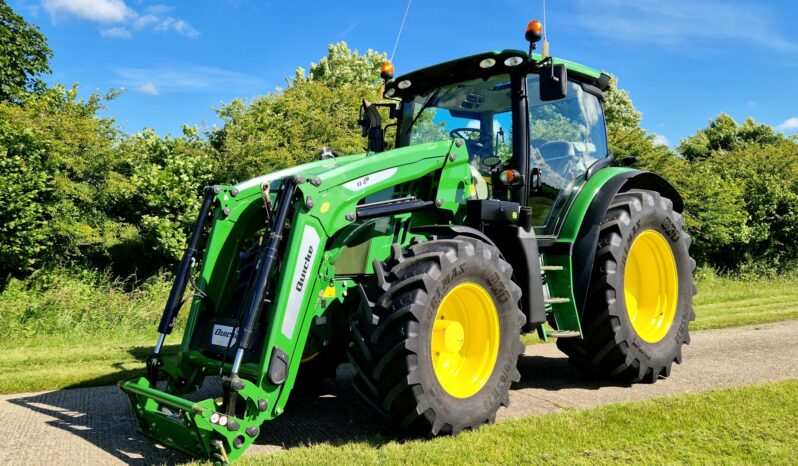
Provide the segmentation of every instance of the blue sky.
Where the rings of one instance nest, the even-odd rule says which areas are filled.
[[[108,105],[107,114],[114,116],[125,131],[134,132],[150,126],[161,134],[179,134],[183,123],[202,125],[219,124],[212,109],[237,97],[248,99],[274,90],[300,66],[305,67],[325,54],[327,43],[344,40],[361,52],[369,48],[390,53],[407,3],[403,0],[379,2],[204,0],[170,2],[143,0],[9,0],[11,7],[41,28],[55,54],[49,83],[80,84],[82,93],[124,87],[126,92]],[[798,133],[798,27],[798,3],[791,0],[753,1],[687,0],[548,0],[548,32],[552,54],[617,74],[622,87],[629,91],[637,108],[645,114],[643,126],[672,147],[723,111],[740,121],[749,115],[788,134]],[[528,20],[542,16],[542,0],[520,1],[455,0],[451,1],[414,0],[394,60],[398,74],[441,61],[487,50],[525,47],[522,34]]]

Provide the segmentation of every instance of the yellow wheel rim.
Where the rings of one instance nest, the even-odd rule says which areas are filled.
[[[472,396],[481,390],[492,374],[497,358],[500,341],[500,326],[496,307],[489,293],[481,286],[474,283],[467,282],[458,285],[448,292],[442,301],[436,313],[431,340],[432,363],[436,377],[443,389],[455,398],[466,398]]]
[[[666,238],[661,234],[653,230],[645,230],[634,240],[628,254],[624,276],[624,293],[627,311],[633,327],[640,338],[649,343],[656,343],[666,335],[671,327],[675,316],[678,298],[678,276],[675,259],[671,248]]]

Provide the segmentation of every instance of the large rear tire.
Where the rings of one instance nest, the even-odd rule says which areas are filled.
[[[348,350],[349,359],[356,369],[355,389],[375,408],[407,429],[434,434],[452,434],[494,421],[497,408],[509,405],[509,386],[520,378],[516,363],[524,348],[519,339],[524,317],[519,308],[521,289],[511,280],[512,270],[495,247],[474,238],[458,236],[451,239],[438,239],[415,244],[404,250],[394,244],[392,258],[384,263],[375,262],[375,277],[367,287],[360,287],[362,305],[351,321],[353,341]]]
[[[688,325],[695,317],[691,300],[696,291],[692,279],[695,262],[689,255],[690,237],[683,231],[682,216],[673,210],[672,202],[655,191],[631,190],[616,195],[602,221],[595,260],[582,321],[583,339],[558,339],[557,346],[579,366],[587,367],[602,375],[629,382],[640,381],[654,382],[660,377],[669,377],[673,361],[680,363],[682,359],[682,346],[690,341]]]

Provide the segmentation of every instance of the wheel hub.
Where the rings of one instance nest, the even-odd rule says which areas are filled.
[[[624,274],[624,294],[628,315],[634,329],[640,338],[649,343],[655,343],[663,339],[671,327],[675,316],[678,298],[678,276],[675,259],[668,240],[659,232],[652,230],[645,230],[635,238],[629,251]]]
[[[487,290],[478,284],[467,282],[456,286],[446,294],[437,311],[434,321],[431,342],[432,363],[436,377],[444,390],[454,397],[466,398],[474,395],[485,385],[493,372],[498,353],[500,338],[500,329],[497,309]]]

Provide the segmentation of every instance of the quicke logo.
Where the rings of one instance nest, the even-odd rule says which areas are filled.
[[[314,249],[312,245],[310,245],[304,258],[304,262],[300,276],[298,281],[295,287],[296,291],[301,292],[305,284],[307,276],[307,273],[311,265],[311,262]]]
[[[214,335],[223,337],[228,338],[233,335],[233,332],[224,330],[221,328],[216,328]]]

